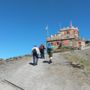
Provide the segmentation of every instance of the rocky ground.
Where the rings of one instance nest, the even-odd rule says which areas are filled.
[[[8,61],[9,62],[4,61],[0,66],[0,90],[90,90],[90,78],[82,69],[74,68],[68,63],[67,64],[68,60],[63,57],[62,54],[58,53],[55,53],[53,56],[53,63],[49,64],[46,62],[47,63],[43,63],[43,61],[47,61],[48,59],[47,55],[46,58],[47,59],[40,59],[37,66],[34,66],[28,63],[32,62],[32,61],[31,57],[24,58],[20,60]],[[82,55],[84,52],[83,50]],[[81,53],[79,52],[78,52],[76,53]],[[87,53],[86,50],[85,52]],[[90,54],[89,52],[88,54]]]
[[[87,49],[74,51],[74,55],[75,54],[80,57],[87,60],[90,60],[90,48]]]
[[[83,65],[84,65],[84,69],[90,74],[90,47],[87,49],[81,50],[77,50],[63,53],[61,54],[67,59],[69,60],[67,61],[74,62],[78,62]]]

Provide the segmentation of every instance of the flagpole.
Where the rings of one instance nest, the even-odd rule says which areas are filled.
[[[46,47],[47,49],[47,44],[48,32],[48,24],[45,29],[46,33]]]
[[[48,32],[48,24],[45,28],[46,36],[46,61],[48,59],[47,56],[47,44]]]

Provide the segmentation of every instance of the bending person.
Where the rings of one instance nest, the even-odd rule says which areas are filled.
[[[32,49],[33,61],[33,65],[37,65],[38,64],[38,60],[40,53],[39,49],[35,44],[34,47]]]

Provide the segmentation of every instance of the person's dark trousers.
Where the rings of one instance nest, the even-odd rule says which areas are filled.
[[[38,64],[38,59],[37,55],[33,55],[33,64],[36,65]]]
[[[45,58],[44,53],[43,51],[42,56],[44,58]]]
[[[41,58],[45,58],[44,55],[44,50],[42,50],[40,51],[41,55]]]
[[[45,58],[44,55],[43,51],[41,54],[41,58]]]

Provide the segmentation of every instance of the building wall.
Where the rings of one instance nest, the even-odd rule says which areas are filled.
[[[72,27],[64,30],[62,30],[57,34],[56,34],[51,37],[47,38],[47,42],[51,42],[51,44],[55,47],[53,48],[58,48],[60,45],[68,47],[68,46],[73,47],[77,48],[75,47],[80,48],[81,46],[85,46],[85,41],[79,40],[79,32],[77,28]]]
[[[69,47],[67,46],[73,47],[77,47],[77,41],[74,39],[69,39],[71,40],[67,39],[69,40],[61,40],[50,42],[54,47],[57,47],[61,45],[64,46]]]
[[[79,36],[78,30],[74,30],[70,29],[72,30],[65,30],[60,32],[61,36],[62,39],[66,39],[73,38],[78,38]]]

